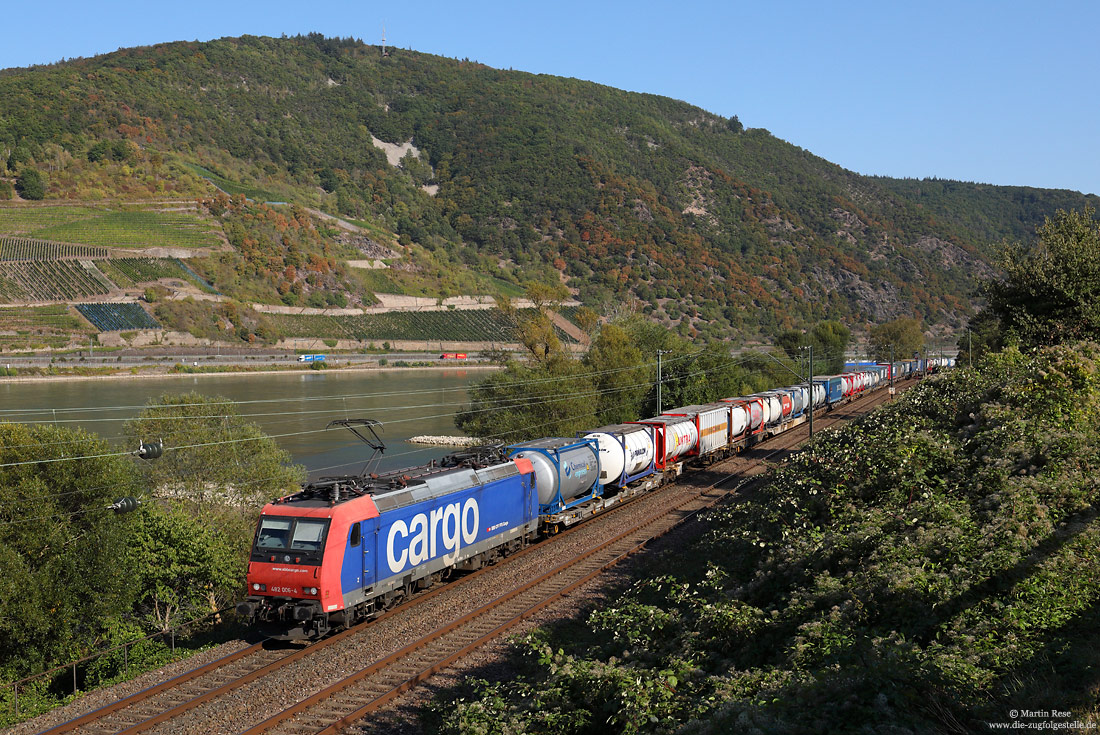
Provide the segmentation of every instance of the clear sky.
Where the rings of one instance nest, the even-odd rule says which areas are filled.
[[[420,0],[416,2],[240,0],[135,3],[106,0],[12,2],[3,14],[0,68],[24,66],[171,40],[207,40],[224,36],[297,34],[313,31],[379,43],[384,25],[390,45],[506,68],[578,78],[625,89],[672,96],[725,116],[737,115],[747,127],[763,127],[785,140],[859,173],[906,177],[937,177],[987,183],[1073,189],[1100,195],[1100,89],[1100,1],[937,0],[902,2],[684,0],[680,2],[575,0]]]

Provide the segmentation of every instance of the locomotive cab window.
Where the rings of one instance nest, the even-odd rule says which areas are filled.
[[[263,517],[258,532],[256,546],[261,549],[285,549],[289,538],[292,519],[285,518]]]
[[[350,537],[350,546],[354,547],[359,545],[361,541],[361,534],[360,523],[356,522],[352,527]]]
[[[260,520],[251,557],[252,561],[277,561],[283,563],[319,564],[322,556],[325,536],[329,523],[329,519],[300,518],[265,516]]]

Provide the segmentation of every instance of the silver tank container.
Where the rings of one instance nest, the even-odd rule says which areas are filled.
[[[594,486],[599,476],[599,462],[595,439],[546,438],[507,447],[507,452],[510,458],[524,458],[530,460],[534,468],[540,504],[546,505],[555,501],[559,494],[563,503],[584,494]]]

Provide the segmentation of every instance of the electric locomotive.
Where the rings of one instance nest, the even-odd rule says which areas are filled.
[[[521,548],[535,536],[538,524],[538,498],[531,461],[523,458],[509,459],[495,446],[453,454],[420,467],[375,474],[368,469],[384,448],[375,431],[375,420],[357,419],[330,423],[348,428],[376,451],[359,475],[321,478],[304,486],[301,491],[268,503],[261,511],[247,572],[248,596],[237,608],[257,628],[281,640],[320,637],[335,627],[345,627],[380,613],[416,590],[425,588],[459,569],[474,569],[497,555]]]

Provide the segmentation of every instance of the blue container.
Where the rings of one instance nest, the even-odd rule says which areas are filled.
[[[843,380],[841,376],[815,376],[812,380],[816,383],[820,383],[824,385],[826,390],[826,398],[827,404],[831,405],[839,402],[843,400]]]
[[[507,447],[505,451],[508,457],[513,459],[522,458],[529,460],[534,468],[540,504],[539,509],[540,515],[555,514],[603,494],[600,481],[599,447],[596,439],[546,438]]]

